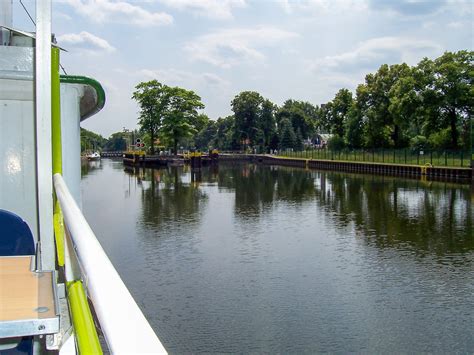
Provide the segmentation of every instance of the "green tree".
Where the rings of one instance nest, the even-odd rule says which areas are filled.
[[[332,113],[333,109],[332,108],[333,104],[331,101],[321,105],[319,109],[319,116],[318,129],[319,133],[330,133],[332,130],[331,124],[332,120]]]
[[[227,150],[238,149],[239,145],[238,141],[233,141],[234,133],[235,129],[234,128],[234,116],[228,116],[224,118],[220,118],[216,121],[217,133],[216,131],[215,141],[218,149],[223,150]]]
[[[235,137],[238,141],[249,140],[251,144],[255,142],[259,124],[261,112],[261,107],[264,101],[263,97],[259,93],[251,91],[244,91],[237,95],[231,102],[232,109],[234,113],[235,125]]]
[[[269,148],[272,150],[275,150],[279,148],[279,139],[278,132],[274,132],[272,136],[269,144]]]
[[[261,113],[258,122],[258,127],[260,131],[259,134],[259,138],[262,143],[262,147],[265,149],[270,146],[271,140],[276,131],[275,113],[276,107],[270,100],[266,99],[262,102]]]
[[[432,85],[426,89],[436,97],[436,101],[439,109],[440,118],[450,130],[451,136],[451,148],[459,148],[460,129],[468,129],[474,106],[474,51],[460,51],[455,53],[450,52],[446,52],[434,61],[434,72]]]
[[[164,116],[168,109],[170,101],[170,88],[160,83],[156,80],[145,82],[140,82],[135,88],[136,90],[131,97],[136,100],[140,108],[140,112],[138,122],[142,131],[147,133],[150,137],[150,141],[151,145],[150,149],[152,154],[154,154],[154,143],[159,131]]]
[[[407,75],[411,69],[404,63],[402,64],[389,66],[385,64],[381,66],[375,74],[368,74],[365,79],[364,91],[356,100],[365,100],[365,102],[359,102],[359,106],[364,107],[364,118],[365,122],[364,129],[365,144],[369,147],[384,147],[393,145],[400,146],[400,129],[399,124],[394,118],[389,109],[390,105],[390,91],[400,77]]]
[[[279,136],[280,149],[287,149],[294,148],[296,143],[296,135],[294,131],[293,127],[289,119],[288,118],[284,118],[280,123],[280,138]]]
[[[423,100],[421,93],[424,86],[423,74],[414,68],[411,68],[401,77],[393,85],[389,92],[390,101],[388,109],[393,118],[393,121],[399,129],[399,141],[403,146],[403,143],[407,143],[410,137],[421,136],[425,114]]]
[[[105,138],[98,134],[94,132],[88,130],[81,127],[81,152],[83,152],[87,150],[91,151],[95,151],[100,150],[104,147],[107,141]]]
[[[108,139],[105,145],[105,149],[109,150],[110,151],[125,151],[127,148],[127,142],[126,137],[124,132],[116,132],[111,135]]]
[[[347,89],[340,89],[335,96],[330,107],[332,109],[328,112],[330,121],[329,124],[331,127],[331,133],[332,133],[340,137],[344,137],[344,133],[345,123],[348,119],[348,113],[353,101],[352,97],[352,93]]]
[[[170,142],[173,146],[174,154],[177,154],[178,144],[181,139],[189,137],[197,131],[195,127],[199,125],[201,121],[197,110],[205,108],[200,97],[192,91],[177,87],[166,87],[165,90],[167,92],[168,104],[164,113],[159,131],[160,135],[164,141]]]
[[[212,121],[208,121],[206,125],[198,132],[195,138],[195,144],[198,149],[205,150],[217,146],[216,143],[217,133],[218,127],[216,122]]]
[[[298,128],[296,132],[295,144],[295,148],[297,151],[301,151],[304,149],[304,145],[303,138],[300,128]]]
[[[276,115],[278,123],[281,125],[282,120],[286,119],[289,120],[292,125],[294,133],[300,130],[302,138],[307,138],[313,136],[315,130],[317,119],[317,108],[308,102],[292,100],[291,99],[284,102],[283,106],[279,109]]]
[[[197,115],[193,121],[194,123],[194,127],[198,132],[202,130],[203,128],[207,126],[210,121],[210,119],[206,114],[202,113],[201,113]]]
[[[251,91],[244,91],[237,95],[233,100],[231,104],[234,115],[234,124],[233,141],[242,143],[248,141],[250,145],[259,146],[261,150],[267,150],[272,138],[276,130],[276,125],[275,116],[276,106],[269,100],[262,97],[259,93]]]
[[[356,103],[354,102],[351,106],[347,114],[347,119],[344,124],[344,130],[345,134],[344,137],[344,141],[346,145],[352,148],[363,148],[363,135],[364,127],[361,112]]]

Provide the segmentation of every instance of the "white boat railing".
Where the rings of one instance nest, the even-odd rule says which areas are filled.
[[[61,175],[54,174],[54,188],[62,210],[65,224],[69,232],[80,263],[87,276],[86,280],[87,293],[91,300],[105,338],[112,353],[151,353],[166,354],[165,349],[151,327],[107,256],[81,211],[69,191]]]

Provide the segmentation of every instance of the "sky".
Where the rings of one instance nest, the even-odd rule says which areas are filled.
[[[204,111],[212,120],[232,114],[230,102],[240,91],[253,90],[280,106],[287,99],[304,100],[318,106],[331,100],[340,88],[353,90],[364,81],[365,74],[376,71],[383,63],[394,64],[405,62],[414,66],[424,57],[435,59],[445,51],[474,50],[474,0],[275,0],[53,0],[53,30],[60,46],[68,51],[62,53],[61,62],[67,73],[92,77],[102,84],[106,93],[106,105],[101,112],[82,123],[83,127],[109,137],[113,132],[136,128],[139,107],[131,98],[134,88],[139,82],[155,79],[165,84],[193,90],[200,95],[205,106]],[[14,0],[13,26],[19,29],[34,31],[34,27],[18,0]],[[35,5],[33,0],[22,0],[25,6],[34,17]]]

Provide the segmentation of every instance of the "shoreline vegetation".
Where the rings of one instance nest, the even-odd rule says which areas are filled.
[[[289,99],[279,107],[255,91],[244,91],[235,96],[231,103],[232,115],[214,120],[202,113],[204,107],[199,96],[192,91],[176,87],[170,87],[155,80],[139,83],[132,95],[139,105],[138,130],[117,132],[107,139],[83,129],[83,150],[93,146],[95,150],[124,151],[133,144],[138,136],[145,145],[145,150],[153,154],[157,150],[171,150],[175,154],[180,150],[198,149],[204,151],[211,149],[257,153],[282,152],[286,156],[322,159],[337,157],[345,161],[390,162],[401,164],[427,164],[442,166],[470,166],[472,146],[472,119],[474,104],[474,51],[465,51],[447,52],[435,59],[424,58],[415,67],[405,64],[383,65],[374,73],[367,74],[364,82],[358,86],[354,93],[344,88],[340,89],[332,100],[318,106],[308,102]]]

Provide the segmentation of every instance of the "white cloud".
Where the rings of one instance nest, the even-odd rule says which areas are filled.
[[[437,1],[429,0],[383,0],[385,1],[377,0],[369,0],[369,7],[375,10],[388,11],[406,16],[422,16],[429,15],[435,13],[445,6],[447,2],[446,0],[435,0]]]
[[[459,21],[453,21],[455,22],[451,22],[447,24],[447,26],[448,28],[457,29],[463,28],[465,25],[463,22]]]
[[[369,8],[376,11],[387,11],[394,14],[413,17],[428,16],[439,14],[446,16],[448,10],[449,11],[462,16],[472,16],[473,8],[473,4],[472,0],[367,0]]]
[[[223,79],[217,75],[212,73],[205,73],[201,75],[203,79],[208,85],[213,86],[218,86],[220,87],[229,85],[229,82]]]
[[[108,52],[114,52],[116,49],[105,40],[90,33],[85,31],[78,33],[71,33],[62,35],[57,38],[59,44],[65,46],[69,45],[74,47],[83,48],[87,50],[96,51],[96,50]]]
[[[437,24],[436,22],[432,21],[427,21],[422,23],[422,28],[425,29],[430,29],[434,28]]]
[[[364,70],[371,70],[375,69],[380,65],[386,63],[388,64],[399,63],[403,61],[409,64],[414,64],[423,57],[432,55],[441,52],[441,47],[432,41],[426,40],[420,40],[396,37],[380,37],[361,42],[355,50],[332,56],[327,56],[314,62],[312,67],[317,70],[346,71],[350,71],[356,68]]]
[[[58,11],[54,11],[53,14],[53,18],[56,19],[62,19],[67,21],[71,21],[73,19],[69,15]]]
[[[227,29],[201,36],[186,44],[184,50],[188,52],[191,59],[203,61],[218,66],[225,68],[229,68],[238,64],[245,63],[260,62],[264,60],[265,56],[257,47],[272,46],[282,41],[294,38],[298,36],[296,33],[282,30],[272,27],[265,27],[261,26],[253,29]]]
[[[156,70],[144,69],[138,72],[139,76],[143,76],[147,79],[155,79],[168,85],[172,85],[187,86],[193,89],[205,86],[213,88],[223,88],[229,86],[230,83],[214,73],[196,73],[173,69],[160,69]]]
[[[199,16],[223,20],[233,18],[232,11],[235,8],[242,8],[246,6],[246,0],[203,0],[199,1],[193,0],[157,0],[161,3],[171,8],[183,11],[190,11]]]
[[[326,12],[338,13],[346,11],[362,10],[367,8],[367,4],[366,0],[282,0],[278,2],[289,15],[295,12],[306,13],[310,12],[312,15],[316,12],[320,14],[321,12],[328,13]]]
[[[60,0],[60,2],[68,4],[74,8],[76,12],[98,23],[104,23],[108,22],[130,24],[142,27],[146,27],[162,25],[170,25],[173,21],[173,17],[167,13],[161,12],[151,12],[139,6],[123,1],[97,0]]]
[[[472,0],[447,0],[447,6],[452,10],[458,14],[458,15],[467,16],[470,20],[472,23],[472,18],[474,7]]]

